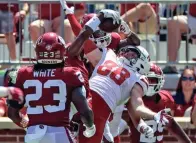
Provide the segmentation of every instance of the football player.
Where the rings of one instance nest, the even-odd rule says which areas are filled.
[[[146,50],[142,47],[138,46],[139,47],[127,46],[121,48],[117,56],[111,49],[102,48],[104,52],[97,51],[96,45],[89,39],[90,35],[95,32],[100,23],[104,22],[104,18],[113,18],[113,23],[120,22],[120,17],[118,13],[111,10],[101,10],[99,14],[95,16],[85,24],[85,28],[79,35],[69,48],[73,50],[68,54],[78,55],[83,48],[83,46],[85,51],[86,45],[91,46],[95,49],[93,52],[96,53],[93,58],[88,58],[91,62],[95,68],[95,69],[90,80],[90,85],[92,97],[92,109],[94,113],[95,124],[98,129],[94,137],[88,138],[79,137],[80,142],[90,143],[94,142],[96,143],[100,143],[102,139],[105,124],[108,119],[117,106],[123,104],[128,100],[128,110],[132,118],[136,119],[135,125],[141,132],[141,126],[145,131],[149,131],[144,135],[152,134],[149,130],[150,126],[142,126],[145,124],[142,122],[138,125],[140,117],[150,119],[152,119],[165,125],[168,121],[165,116],[168,110],[163,110],[157,113],[153,112],[144,106],[142,99],[142,95],[143,96],[147,90],[148,85],[145,78],[139,74],[146,74],[150,70],[149,55]],[[103,110],[100,110],[100,104]]]
[[[96,30],[90,37],[91,40],[95,43],[97,47],[101,49],[101,48],[106,47],[114,50],[118,50],[118,48],[124,46],[128,44],[138,46],[136,45],[140,45],[140,40],[137,35],[130,30],[128,25],[123,21],[122,21],[120,26],[117,31],[120,33],[124,33],[128,38],[122,41],[119,34],[114,32],[110,33],[107,33],[99,29]],[[69,8],[66,3],[66,0],[61,0],[61,4],[69,21],[70,21],[72,29],[76,37],[77,36],[78,36],[83,26],[84,28],[85,23],[89,21],[92,17],[96,15],[96,14],[93,13],[84,15],[80,23],[77,21],[74,15],[74,9],[73,7]],[[87,54],[89,53],[84,53]]]
[[[147,75],[147,76],[149,83],[149,87],[147,92],[143,98],[143,103],[144,101],[145,106],[152,110],[152,111],[157,112],[161,110],[166,108],[170,108],[172,112],[173,113],[174,113],[175,103],[172,96],[168,91],[162,90],[161,89],[164,84],[164,76],[162,71],[160,67],[154,64],[151,64],[150,71]],[[130,126],[131,132],[130,141],[134,143],[141,143],[139,142],[146,143],[162,143],[163,141],[163,132],[164,128],[161,124],[157,124],[156,121],[152,120],[145,120],[145,123],[153,128],[154,134],[153,138],[149,138],[138,132],[136,128],[135,129],[131,120]],[[176,122],[173,118],[173,117],[168,115],[168,119],[170,120],[170,124],[168,124],[167,129],[174,134],[177,139],[181,142],[188,143],[192,141],[189,138],[183,130]]]
[[[81,73],[78,68],[68,67],[64,67],[64,56],[67,50],[64,40],[59,36],[54,33],[50,32],[44,34],[40,36],[36,43],[35,47],[36,57],[37,62],[35,65],[24,67],[19,68],[12,76],[11,81],[15,86],[23,90],[24,94],[24,102],[21,104],[12,100],[9,100],[9,106],[19,110],[24,106],[28,107],[27,108],[27,113],[29,120],[28,125],[27,132],[25,136],[25,142],[48,143],[67,143],[74,142],[71,136],[69,129],[69,120],[70,102],[74,102],[73,103],[80,114],[82,122],[87,129],[83,132],[84,136],[89,137],[93,136],[96,130],[95,126],[93,122],[93,114],[92,110],[88,106],[85,94],[83,90],[84,88],[84,79]],[[19,122],[17,121],[22,119],[19,117],[14,119],[14,122]]]
[[[15,109],[11,107],[7,106],[7,98],[8,100],[10,96],[12,99],[12,94],[10,94],[11,95],[5,98],[0,98],[1,103],[1,107],[2,111],[3,111],[5,112],[5,116],[7,116],[11,119],[14,119],[17,115],[17,117],[19,116],[21,117],[21,121],[19,122],[15,122],[15,124],[16,124],[22,128],[26,128],[28,124],[28,117],[26,113],[26,108],[22,108],[19,113],[15,112]],[[10,77],[12,77],[12,74],[9,75],[10,72],[15,73],[11,71],[15,71],[20,67],[16,66],[18,67],[12,68],[14,67],[3,70],[0,71],[1,79],[2,79],[1,86],[4,86],[4,90],[5,89],[6,89],[5,87],[14,86],[10,81]],[[14,96],[15,94],[15,98],[16,97],[20,95],[16,95],[21,92],[16,92],[19,90],[14,90],[14,88],[7,88],[8,91],[11,90],[13,91],[8,93],[13,93]],[[22,101],[22,97],[18,99],[19,100],[21,99]],[[2,94],[1,96],[3,96]],[[17,100],[17,98],[15,99]],[[17,101],[19,102],[21,101]]]

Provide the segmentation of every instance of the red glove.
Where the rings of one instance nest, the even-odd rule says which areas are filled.
[[[19,104],[23,104],[24,102],[24,94],[22,90],[18,88],[14,87],[8,87],[8,100],[14,100],[18,102]]]

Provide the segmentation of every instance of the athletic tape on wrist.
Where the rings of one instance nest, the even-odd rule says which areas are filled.
[[[85,25],[89,26],[93,31],[94,33],[101,22],[97,16],[95,16],[91,18]]]

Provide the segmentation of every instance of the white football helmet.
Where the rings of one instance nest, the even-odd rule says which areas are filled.
[[[129,45],[127,46],[126,46],[120,49],[118,53],[119,60],[125,64],[126,65],[130,67],[134,70],[143,75],[149,74],[148,73],[150,70],[150,61],[149,54],[146,50],[146,49],[141,46],[133,46]]]
[[[150,68],[150,72],[147,75],[147,76],[149,83],[148,92],[147,90],[146,96],[152,96],[159,92],[162,87],[163,87],[164,83],[165,82],[163,73],[161,68],[155,64],[151,64]]]
[[[106,48],[111,42],[112,38],[111,37],[111,33],[107,33],[99,29],[97,30],[91,35],[89,39],[93,41],[96,45],[98,48]]]

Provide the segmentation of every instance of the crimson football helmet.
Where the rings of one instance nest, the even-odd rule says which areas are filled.
[[[151,64],[150,68],[150,72],[147,75],[147,76],[149,83],[148,92],[147,90],[146,96],[152,96],[159,92],[162,87],[163,87],[164,83],[165,82],[163,73],[161,68],[155,64]]]
[[[62,37],[61,37],[55,33],[51,32],[48,32],[39,37],[37,41],[36,42],[35,46],[36,58],[38,63],[47,64],[55,64],[62,63],[64,59],[64,56],[67,50],[66,49],[65,41],[64,41]]]
[[[98,28],[97,29],[92,35],[91,35],[89,39],[93,41],[96,45],[98,48],[105,48],[110,44],[112,39],[111,37],[111,33],[107,33],[103,31]],[[80,23],[81,23],[81,26],[84,27],[84,26],[92,17],[96,15],[97,14],[92,13],[90,14],[88,14],[84,15]]]
[[[129,45],[127,46],[126,46],[120,49],[117,55],[118,55],[120,62],[124,63],[126,65],[132,69],[143,75],[149,74],[148,73],[150,70],[150,61],[149,54],[146,50],[146,49],[141,46],[133,46]]]

